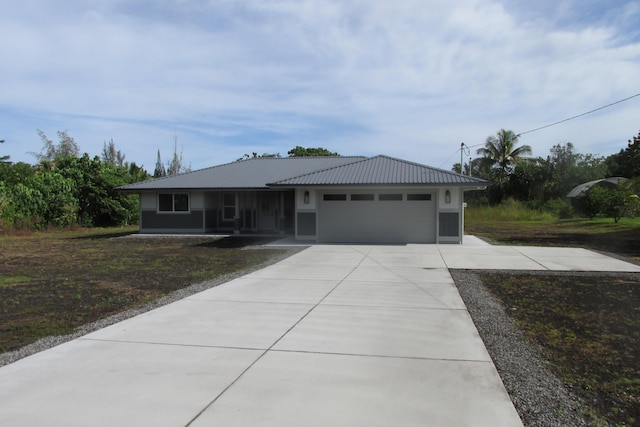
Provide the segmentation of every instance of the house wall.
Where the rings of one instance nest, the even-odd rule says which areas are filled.
[[[463,193],[462,189],[453,187],[447,187],[438,189],[438,224],[437,228],[438,232],[437,243],[462,243],[463,235]],[[446,197],[449,190],[449,198]],[[447,199],[450,199],[449,203],[447,203]]]
[[[188,192],[189,196],[189,211],[185,212],[159,212],[158,207],[158,194],[166,194],[171,192],[151,192],[147,193],[142,193],[140,199],[140,233],[200,233],[204,232],[205,215],[204,206],[204,196],[202,192]]]

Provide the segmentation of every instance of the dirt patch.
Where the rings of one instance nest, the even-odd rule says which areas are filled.
[[[571,390],[580,396],[588,408],[584,415],[592,423],[598,424],[598,420],[616,425],[638,425],[640,420],[640,325],[640,274],[551,273],[541,272],[488,272],[473,272],[482,283],[500,302],[513,321],[524,333],[527,339],[540,348],[549,368]]]
[[[0,353],[15,350],[46,336],[68,334],[83,325],[158,299],[193,284],[212,280],[259,266],[286,253],[287,249],[272,247],[255,250],[244,250],[252,245],[263,244],[276,239],[243,237],[231,238],[204,237],[130,238],[121,236],[126,233],[112,233],[97,232],[86,234],[60,233],[23,236],[0,237]]]

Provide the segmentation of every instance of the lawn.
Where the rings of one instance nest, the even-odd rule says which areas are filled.
[[[172,238],[124,237],[135,230],[125,229],[87,230],[30,234],[21,236],[0,236],[0,353],[14,350],[49,335],[64,335],[72,332],[79,326],[149,302],[189,285],[254,268],[286,253],[285,249],[244,250],[246,246],[265,242],[266,238],[236,238],[192,237]]]
[[[530,340],[540,346],[551,370],[583,398],[588,407],[586,417],[593,425],[640,425],[640,274],[547,273],[479,272],[478,276],[488,290],[501,301],[516,324]],[[632,260],[640,261],[640,222],[636,219],[623,219],[617,224],[609,219],[559,221],[547,218],[529,218],[517,221],[510,220],[492,221],[473,213],[467,220],[466,232],[487,238],[499,244],[554,246],[579,246],[620,255]]]

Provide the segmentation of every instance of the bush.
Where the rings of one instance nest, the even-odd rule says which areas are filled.
[[[640,204],[638,198],[631,189],[631,188],[622,184],[620,184],[614,188],[609,189],[597,186],[594,186],[577,198],[576,204],[582,213],[592,219],[598,215],[603,215],[607,217],[613,218],[616,223],[623,217],[635,215]]]
[[[559,218],[564,219],[571,218],[574,213],[572,205],[566,200],[560,198],[556,198],[548,201],[542,205],[542,210],[546,212],[550,213]]]

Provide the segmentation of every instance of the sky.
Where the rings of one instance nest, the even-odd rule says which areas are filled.
[[[522,134],[518,142],[532,146],[534,156],[547,157],[552,146],[572,142],[577,152],[605,156],[620,151],[640,130],[640,96],[584,116],[534,132],[529,131],[640,94],[640,1],[608,0],[396,0],[66,0],[60,3],[47,0],[3,1],[0,17],[0,126],[0,155],[33,164],[43,146],[38,129],[57,143],[56,131],[66,131],[90,156],[100,155],[105,143],[112,140],[126,158],[153,173],[158,149],[164,162],[171,159],[175,143],[186,165],[194,170],[233,161],[247,154],[278,153],[284,157],[293,146],[323,147],[343,155],[386,155],[446,169],[460,161],[461,143],[470,148],[462,153],[466,164],[487,138],[504,128]]]

